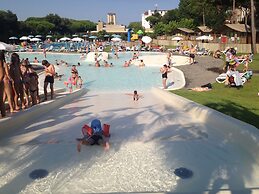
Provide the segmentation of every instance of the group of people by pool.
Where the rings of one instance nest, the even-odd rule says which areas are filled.
[[[0,104],[1,116],[4,117],[6,116],[6,109],[8,108],[11,113],[17,112],[22,109],[28,108],[29,106],[34,105],[40,102],[39,94],[38,79],[38,75],[36,71],[32,67],[32,66],[27,58],[20,60],[18,53],[12,53],[10,57],[10,62],[7,63],[5,57],[5,52],[0,50]],[[5,105],[6,98],[8,102],[8,106]]]
[[[95,53],[95,65],[93,66],[98,67],[102,67],[100,66],[107,67],[113,67],[114,65],[113,63],[109,63],[107,59],[106,61],[104,58],[103,62],[99,57],[98,53]],[[132,58],[131,57],[128,61],[127,59],[122,66],[123,67],[130,67],[132,64],[132,62],[138,60],[139,54],[139,53],[134,52]],[[140,59],[139,62],[139,67],[145,67],[145,65],[144,61]],[[115,58],[118,59],[118,56]],[[79,58],[82,59],[82,57]]]
[[[5,55],[3,51],[1,57],[1,62],[4,85],[2,93],[3,99],[1,107],[2,116],[5,116],[5,102],[6,97],[8,100],[8,106],[11,113],[16,112],[20,110],[36,104],[41,102],[39,91],[39,78],[37,73],[32,66],[27,58],[20,61],[19,55],[15,53],[12,54],[10,58],[10,63],[5,63]],[[44,91],[44,98],[41,100],[45,101],[48,100],[48,87],[50,87],[50,99],[54,99],[54,80],[56,77],[59,81],[64,74],[61,75],[56,72],[54,65],[50,63],[46,60],[42,60],[41,63],[45,68],[44,70],[45,76],[43,89]],[[83,81],[76,67],[81,65],[78,61],[77,66],[72,64],[71,73],[67,80],[63,83],[68,87],[70,92],[72,92],[73,88],[82,88]],[[139,67],[145,67],[145,64],[143,60],[139,58],[139,53],[134,52],[132,56],[129,60],[126,60],[122,67],[131,67],[133,61],[139,61]],[[167,73],[169,72],[169,66],[165,65],[160,69],[162,75],[162,79],[163,87],[166,88]],[[62,66],[71,67],[66,61],[60,60],[61,61],[55,60],[56,66]],[[111,67],[114,65],[106,60],[102,61],[104,67]],[[33,63],[40,63],[36,56],[33,61]],[[97,65],[94,66],[100,67],[100,62],[96,60]],[[134,100],[137,100],[137,94],[135,94]]]
[[[234,48],[227,47],[225,51],[223,52],[225,55],[226,61],[225,65],[223,69],[226,73],[226,76],[225,85],[236,86],[238,87],[243,85],[244,81],[242,79],[243,75],[246,80],[251,78],[248,76],[252,76],[250,72],[248,72],[248,66],[249,64],[252,60],[253,55],[251,54],[247,55],[237,56],[236,51]],[[241,63],[244,67],[243,68],[243,74],[242,73],[241,75],[237,69]]]
[[[39,70],[44,72],[45,77],[43,86],[44,94],[42,100],[39,93],[39,80],[38,71],[36,71],[32,64],[39,63],[39,60],[35,57],[31,64],[28,58],[20,60],[20,56],[16,53],[12,53],[10,57],[10,62],[6,62],[6,52],[1,50],[0,53],[0,106],[1,116],[4,117],[6,116],[6,112],[14,113],[39,103],[42,101],[47,101],[49,96],[48,89],[49,86],[50,90],[50,99],[54,99],[54,82],[55,78],[60,80],[64,74],[61,75],[56,72],[54,65],[50,63],[46,60],[42,60],[41,64],[45,67],[41,70]],[[78,88],[82,88],[83,81],[77,70],[76,65],[73,65],[71,69],[71,76],[69,76],[68,81],[64,84],[66,84],[70,91],[72,91],[73,87]],[[64,61],[57,62],[57,59],[56,62],[59,65],[65,64],[68,67],[68,63]],[[5,104],[7,98],[8,104]]]

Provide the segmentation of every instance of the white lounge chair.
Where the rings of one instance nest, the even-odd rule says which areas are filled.
[[[248,57],[248,61],[249,63],[253,62],[253,54],[250,54]],[[241,64],[245,62],[247,60],[245,59],[240,59],[238,60],[240,64],[241,62]]]
[[[227,76],[227,74],[225,73],[223,73],[219,75],[216,79],[217,82],[220,83],[225,83]],[[243,73],[239,73],[240,78],[242,83],[240,84],[242,85],[247,81],[246,74],[247,72]]]

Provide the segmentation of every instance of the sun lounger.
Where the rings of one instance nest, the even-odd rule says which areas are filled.
[[[248,60],[249,63],[253,62],[253,54],[251,54],[248,56]],[[242,64],[245,63],[245,62],[247,59],[243,58],[245,59],[238,59],[238,62]]]
[[[226,80],[227,74],[225,73],[223,73],[219,75],[216,79],[217,82],[220,83],[224,83]]]
[[[220,83],[225,83],[227,76],[227,74],[225,73],[223,73],[219,75],[216,79],[217,82]],[[249,72],[244,72],[246,73],[239,73],[240,78],[242,82],[241,85],[242,85],[247,81],[248,73]],[[233,83],[229,83],[232,85],[233,85]]]

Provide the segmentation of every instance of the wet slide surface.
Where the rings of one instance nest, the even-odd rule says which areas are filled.
[[[39,118],[34,122],[20,128],[16,133],[0,141],[0,194],[19,193],[99,193],[144,192],[199,192],[210,189],[214,193],[221,190],[228,189],[232,191],[247,191],[251,188],[258,188],[259,182],[259,160],[250,154],[241,146],[243,142],[236,142],[224,134],[224,130],[203,124],[184,112],[166,104],[151,92],[142,93],[143,98],[133,102],[132,95],[117,93],[98,94],[89,92],[85,95]],[[81,152],[77,152],[75,138],[81,137],[81,127],[85,124],[89,124],[93,118],[98,118],[103,122],[111,125],[110,149],[106,151],[100,146],[83,146]],[[187,168],[193,172],[193,177],[186,179],[181,179],[174,174],[174,170],[181,167]],[[42,172],[44,177],[40,179],[32,179],[36,169]]]

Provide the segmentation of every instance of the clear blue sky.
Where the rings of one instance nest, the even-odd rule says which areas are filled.
[[[145,11],[151,9],[151,10],[155,9],[155,5],[157,4],[158,9],[163,9],[168,10],[173,9],[178,7],[179,0],[0,0],[0,10],[9,10],[16,14],[18,18],[18,20],[22,21],[29,17],[43,17],[50,13],[55,13],[62,17],[74,19],[90,20],[94,22],[101,20],[105,22],[107,21],[106,17],[107,13],[112,12],[116,13],[117,17],[118,23],[126,25],[133,21],[141,21],[141,14]]]

